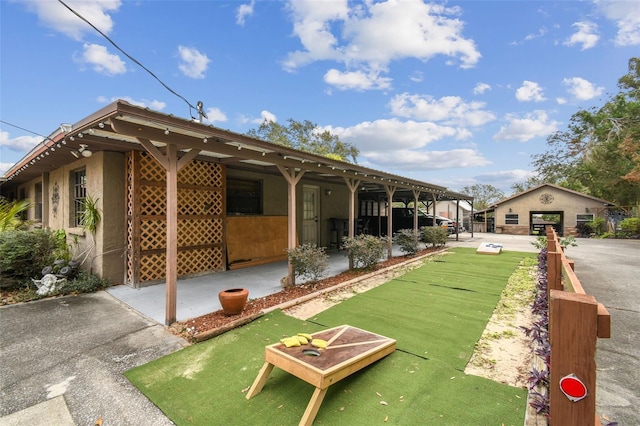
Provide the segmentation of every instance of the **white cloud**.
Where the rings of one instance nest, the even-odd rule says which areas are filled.
[[[397,0],[382,2],[364,2],[350,8],[347,0],[324,2],[309,0],[295,0],[288,3],[294,27],[293,32],[299,39],[304,49],[289,53],[282,66],[290,72],[315,61],[327,60],[344,63],[348,70],[345,75],[362,69],[366,70],[365,75],[386,70],[391,61],[412,58],[426,61],[440,55],[456,59],[462,68],[474,67],[481,56],[472,39],[465,38],[462,34],[464,25],[457,17],[460,13],[460,8],[426,3],[420,0],[406,0],[399,4]],[[375,83],[371,88],[379,88]]]
[[[598,96],[602,94],[605,89],[602,87],[597,87],[592,83],[582,78],[578,77],[571,78],[567,78],[563,79],[563,85],[568,86],[567,92],[571,94],[575,99],[580,100],[589,100]]]
[[[411,81],[418,83],[422,82],[424,78],[423,72],[421,71],[414,71],[410,77],[409,77]]]
[[[36,146],[37,144],[42,142],[46,138],[39,136],[19,136],[14,138],[10,138],[9,133],[5,131],[0,131],[0,147],[4,147],[14,151],[26,153]]]
[[[618,28],[615,43],[620,46],[627,46],[640,45],[640,2],[636,1],[608,1],[596,0],[595,2],[603,13],[606,18],[610,20],[615,21]]]
[[[248,16],[252,16],[254,11],[255,1],[256,0],[252,0],[249,4],[244,4],[240,5],[237,9],[236,22],[239,25],[243,26],[245,22],[245,18]]]
[[[75,40],[81,40],[84,33],[90,33],[95,31],[83,21],[60,3],[56,1],[28,0],[24,0],[30,10],[37,14],[40,21],[46,26],[66,35]],[[101,31],[106,34],[112,31],[114,24],[109,13],[117,12],[122,3],[120,0],[66,0],[67,4]]]
[[[374,72],[366,73],[362,71],[341,72],[341,71],[335,69],[331,69],[324,75],[324,81],[328,84],[336,87],[341,90],[355,90],[360,91],[374,89],[387,89],[391,87],[391,78],[380,77],[379,73]]]
[[[155,100],[146,100],[148,99],[136,100],[127,96],[118,97],[114,97],[108,98],[103,96],[99,96],[96,100],[100,103],[107,103],[114,102],[120,99],[125,101],[133,105],[138,106],[144,108],[148,108],[157,111],[162,111],[166,107],[166,103],[161,101]]]
[[[262,110],[259,118],[250,119],[246,118],[241,121],[246,122],[247,122],[260,125],[266,121],[269,122],[277,122],[277,118],[276,115],[266,110]]]
[[[374,168],[387,170],[390,169],[400,169],[404,173],[412,171],[421,171],[436,170],[450,168],[462,168],[484,166],[490,164],[489,160],[485,158],[482,154],[472,149],[454,149],[446,151],[391,150],[387,151],[361,151],[361,156],[368,162],[373,164]]]
[[[489,172],[481,174],[475,177],[478,181],[493,185],[498,187],[509,186],[516,182],[521,182],[526,180],[531,177],[535,176],[536,172],[528,170],[518,169],[513,169],[511,170],[506,170]]]
[[[205,77],[205,72],[207,71],[210,60],[206,55],[201,53],[196,49],[183,46],[179,46],[178,49],[180,58],[182,62],[177,67],[188,77],[196,79],[201,79]]]
[[[363,122],[347,128],[326,128],[342,139],[357,146],[363,153],[369,151],[390,151],[422,148],[431,142],[445,138],[454,138],[463,139],[470,136],[467,130],[446,126],[441,126],[431,122],[403,121],[396,119],[381,119],[371,122]]]
[[[473,90],[473,94],[476,95],[483,94],[487,91],[492,89],[492,88],[489,84],[480,82],[478,83],[477,83]]]
[[[567,103],[567,100],[566,99],[562,97],[558,97],[557,99],[556,97],[556,101],[559,105],[563,105]]]
[[[207,118],[203,120],[204,122],[214,124],[212,123],[221,122],[226,122],[228,119],[226,115],[223,111],[218,108],[214,107],[210,107],[206,111]]]
[[[558,121],[550,121],[545,111],[538,110],[527,114],[521,118],[513,114],[508,114],[506,118],[508,122],[507,126],[502,126],[499,132],[493,136],[493,140],[516,140],[521,142],[525,142],[536,137],[545,137],[558,130]]]
[[[570,38],[563,43],[563,44],[568,46],[581,45],[581,50],[585,50],[594,47],[597,43],[600,37],[597,33],[598,29],[597,24],[587,21],[583,21],[572,24],[577,30]]]
[[[389,104],[392,115],[420,120],[431,121],[441,121],[445,124],[451,125],[474,126],[479,126],[496,119],[495,115],[491,112],[483,109],[487,105],[483,102],[465,102],[462,98],[455,96],[447,96],[437,99],[427,95],[419,95],[404,93],[392,98]]]
[[[540,102],[546,100],[546,98],[544,98],[542,89],[538,83],[530,81],[525,80],[520,88],[516,89],[516,99],[523,102],[527,101],[531,101]]]
[[[94,71],[98,73],[113,76],[119,74],[123,74],[127,72],[126,66],[124,61],[122,61],[118,55],[109,53],[106,47],[98,44],[85,43],[83,46],[83,52],[81,58],[78,58],[78,61],[91,65]]]
[[[525,37],[525,41],[529,41],[543,36],[549,31],[544,27],[542,27],[537,33],[533,33],[529,34]]]

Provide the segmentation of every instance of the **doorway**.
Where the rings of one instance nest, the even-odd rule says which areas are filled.
[[[547,212],[535,211],[531,211],[529,220],[530,226],[530,235],[545,235],[545,226],[551,225],[556,231],[559,236],[563,236],[563,221],[564,211],[553,211]]]
[[[303,215],[302,244],[313,244],[318,245],[319,225],[319,201],[320,188],[316,186],[303,185]]]

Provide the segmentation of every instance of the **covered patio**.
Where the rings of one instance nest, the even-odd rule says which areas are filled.
[[[176,321],[183,321],[220,310],[221,306],[218,299],[218,293],[225,289],[242,287],[249,289],[249,300],[263,297],[277,293],[282,290],[280,280],[288,274],[288,261],[280,261],[261,265],[228,271],[209,274],[196,277],[178,278],[177,286]],[[125,285],[121,285],[108,288],[107,292],[135,310],[149,318],[161,324],[165,323],[165,305],[166,283],[160,283],[140,288],[132,288]],[[327,276],[334,276],[349,269],[349,263],[345,251],[330,251],[329,256]],[[398,247],[393,245],[393,256],[401,256],[402,254]]]
[[[345,196],[331,203],[344,207],[346,226],[344,236],[355,237],[361,200],[369,200],[390,210],[395,202],[413,206],[416,230],[418,205],[433,206],[440,200],[474,200],[470,196],[450,191],[445,187],[282,146],[203,124],[202,116],[185,119],[143,108],[118,100],[72,125],[62,125],[8,171],[0,189],[11,198],[21,198],[29,184],[41,199],[42,209],[55,217],[59,197],[62,205],[74,206],[62,189],[58,192],[58,182],[70,182],[69,173],[84,166],[88,172],[99,171],[103,202],[110,203],[108,221],[98,232],[94,270],[106,274],[122,269],[121,252],[125,259],[124,282],[136,287],[143,281],[165,281],[165,324],[169,325],[177,320],[177,276],[197,275],[203,272],[226,270],[230,251],[226,201],[226,170],[234,170],[285,180],[281,205],[286,204],[285,225],[279,235],[286,233],[286,247],[293,248],[305,240],[308,226],[319,232],[330,217],[320,217],[305,211],[308,199],[301,200],[303,183],[341,188]],[[286,273],[279,272],[278,281],[286,275],[288,284],[294,284],[293,266],[288,264]],[[51,225],[47,215],[43,215],[42,226],[70,226],[60,217]],[[387,222],[386,229],[392,229],[392,214],[383,215],[378,207],[378,215]],[[193,180],[181,181],[179,172],[192,169]],[[388,235],[388,256],[392,256],[392,237]],[[276,247],[273,252],[283,254],[282,247]],[[115,186],[123,193],[108,192]],[[86,163],[94,152],[92,163]]]

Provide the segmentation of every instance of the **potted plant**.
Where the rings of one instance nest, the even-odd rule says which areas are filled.
[[[234,288],[228,289],[219,292],[218,297],[224,313],[226,316],[237,315],[242,312],[246,305],[248,297],[248,290],[243,288]]]

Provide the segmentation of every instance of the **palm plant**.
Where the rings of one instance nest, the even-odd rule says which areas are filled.
[[[30,208],[31,203],[27,200],[9,202],[6,198],[0,198],[0,232],[22,228],[26,222],[22,219],[21,214]]]

